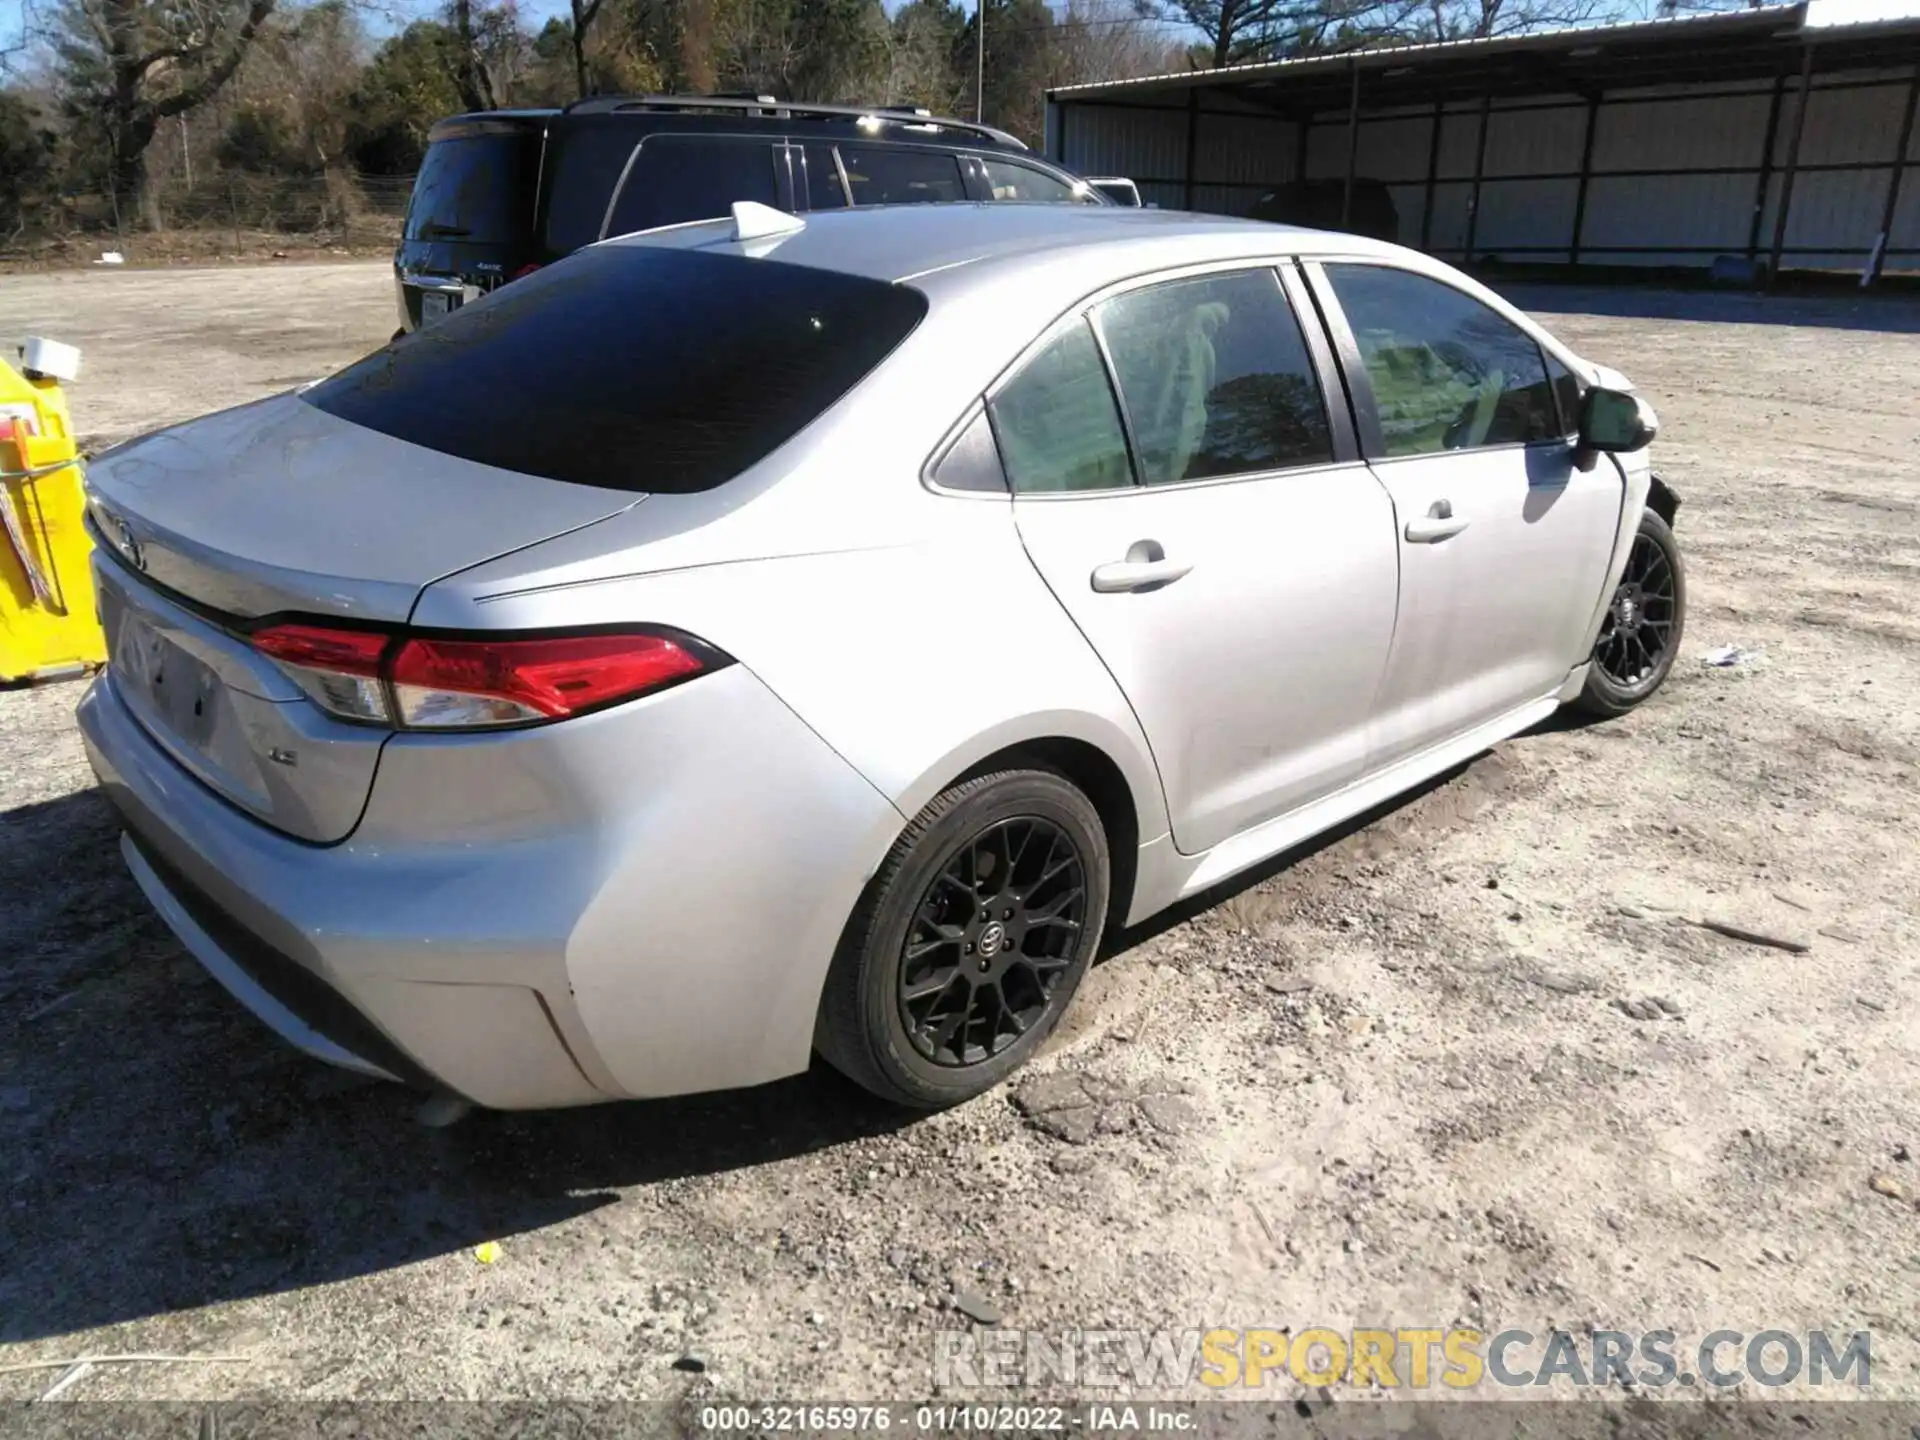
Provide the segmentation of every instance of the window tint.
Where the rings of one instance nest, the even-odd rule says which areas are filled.
[[[1541,351],[1531,336],[1458,290],[1426,277],[1381,266],[1329,265],[1326,269],[1357,342],[1374,391],[1387,455],[1407,455],[1556,438],[1560,429]]]
[[[793,147],[796,160],[804,156],[805,179],[809,208],[814,210],[845,208],[849,202],[839,176],[832,147],[821,145],[808,145],[803,148]]]
[[[1549,353],[1546,361],[1553,390],[1558,403],[1561,434],[1576,435],[1579,429],[1582,392],[1581,381]]]
[[[540,131],[516,127],[509,130],[438,140],[429,146],[414,184],[405,225],[405,239],[497,244],[524,242],[532,227],[539,162]]]
[[[1331,461],[1331,437],[1317,379],[1297,322],[1273,272],[1265,269],[1173,282],[1126,294],[1099,308],[1098,316],[1133,428],[1142,482],[1149,485]]]
[[[726,216],[735,201],[753,201],[772,206],[780,204],[774,168],[775,148],[769,141],[655,134],[643,142],[615,206],[606,233],[611,236],[655,227]]]
[[[958,160],[954,155],[894,148],[865,148],[848,146],[839,148],[855,205],[965,201],[966,197]]]
[[[597,240],[617,182],[639,139],[634,126],[622,120],[596,118],[555,121],[549,145],[544,183],[546,213],[544,231],[546,253],[556,259]]]
[[[849,391],[914,329],[927,311],[925,296],[909,287],[762,259],[635,245],[590,247],[373,354],[304,393],[304,400],[339,418],[445,454],[556,480],[634,492],[685,493],[712,489],[772,452]]]
[[[1004,494],[1009,486],[987,417],[982,411],[967,427],[936,465],[931,476],[934,483],[946,489]]]
[[[992,424],[1012,489],[1024,493],[1096,490],[1130,485],[1132,480],[1123,428],[1101,355],[1086,321],[1076,323],[1031,360],[990,404]]]
[[[999,160],[982,158],[981,163],[993,199],[997,201],[1098,204],[1090,190],[1078,190],[1068,183],[1033,167]]]

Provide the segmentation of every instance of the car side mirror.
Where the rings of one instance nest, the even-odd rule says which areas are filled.
[[[1659,423],[1653,408],[1643,399],[1631,393],[1593,386],[1584,395],[1580,411],[1579,442],[1583,449],[1599,452],[1624,453],[1640,450],[1652,443],[1658,433]]]

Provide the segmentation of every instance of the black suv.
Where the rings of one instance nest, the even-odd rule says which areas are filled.
[[[990,127],[898,109],[789,104],[766,97],[595,97],[559,110],[485,112],[451,117],[435,125],[413,190],[395,263],[403,331],[412,330],[491,289],[608,235],[724,216],[734,201],[751,200],[794,212],[894,203],[1008,200],[1108,204],[1089,184],[1031,154],[1016,138]]]

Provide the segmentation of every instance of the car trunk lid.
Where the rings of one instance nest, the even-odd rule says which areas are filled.
[[[346,422],[288,394],[149,436],[97,460],[89,473],[92,524],[112,556],[97,560],[114,687],[155,740],[206,785],[259,819],[303,839],[326,843],[349,833],[366,801],[385,730],[330,719],[245,638],[250,623],[268,615],[304,615],[399,626],[431,581],[620,512],[645,496],[539,479],[440,453]]]

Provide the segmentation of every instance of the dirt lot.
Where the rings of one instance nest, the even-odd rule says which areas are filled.
[[[1354,1325],[1871,1331],[1875,1391],[1920,1397],[1920,965],[1920,669],[1920,308],[1891,302],[1542,290],[1522,296],[1578,348],[1631,372],[1658,403],[1694,588],[1686,654],[1660,699],[1623,721],[1526,735],[1352,832],[1116,945],[1036,1071],[1076,1102],[1029,1119],[1005,1091],[935,1118],[903,1119],[821,1071],[756,1092],[420,1129],[407,1094],[330,1072],[287,1051],[185,958],[124,876],[70,723],[76,687],[0,695],[7,762],[0,803],[0,1366],[101,1350],[243,1354],[251,1363],[94,1371],[71,1394],[155,1397],[926,1397],[936,1331],[965,1326],[950,1297],[965,1284],[1021,1328]],[[86,348],[81,424],[104,439],[316,376],[381,341],[393,325],[389,281],[377,264],[273,270],[56,274],[0,280],[0,337],[44,331]],[[1812,943],[1804,955],[1723,939],[1686,921],[1711,916]],[[1728,643],[1765,652],[1758,665],[1708,669],[1701,652]],[[0,1399],[39,1394],[58,1372],[0,1375]]]

